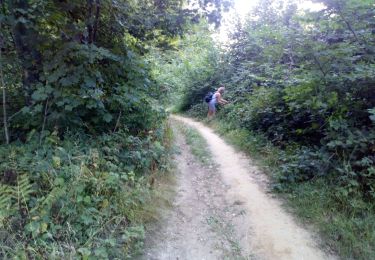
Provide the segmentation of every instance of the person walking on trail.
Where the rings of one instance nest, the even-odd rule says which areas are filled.
[[[208,103],[208,112],[207,117],[210,118],[214,117],[216,113],[216,104],[224,105],[229,103],[229,102],[223,99],[222,96],[224,94],[225,88],[224,86],[220,86],[217,90],[212,96],[211,100]]]

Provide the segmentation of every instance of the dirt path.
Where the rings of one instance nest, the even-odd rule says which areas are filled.
[[[165,219],[163,227],[154,235],[155,240],[145,245],[150,249],[146,252],[145,259],[277,259],[336,259],[317,248],[317,239],[295,222],[293,218],[282,209],[279,201],[271,197],[265,189],[266,179],[249,158],[236,151],[210,129],[202,124],[181,116],[173,116],[174,119],[197,129],[207,142],[210,150],[217,165],[217,169],[211,169],[203,167],[193,158],[186,144],[179,134],[177,142],[182,152],[176,158],[180,173],[177,184],[178,190],[174,208]]]
[[[236,206],[227,205],[224,195],[227,189],[215,169],[214,165],[202,165],[191,153],[190,148],[187,144],[183,134],[175,127],[176,143],[179,151],[175,158],[177,165],[177,174],[176,195],[171,209],[159,223],[160,227],[156,227],[147,238],[145,246],[146,251],[142,259],[239,259],[243,258],[239,248],[233,235],[233,230],[229,219],[234,215],[239,214]]]

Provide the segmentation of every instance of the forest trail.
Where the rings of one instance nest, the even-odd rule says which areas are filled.
[[[183,123],[196,129],[206,141],[215,166],[209,165],[204,166],[194,158],[181,133],[176,132],[176,141],[180,151],[176,158],[179,173],[177,177],[177,194],[171,210],[164,218],[159,229],[146,241],[147,252],[142,259],[289,259],[335,259],[335,257],[326,253],[319,249],[318,244],[319,238],[315,237],[297,223],[282,207],[280,201],[272,197],[267,191],[267,177],[253,164],[250,159],[227,144],[209,128],[191,119],[179,116],[172,116],[172,119]]]

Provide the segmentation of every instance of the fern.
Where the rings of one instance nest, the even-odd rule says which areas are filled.
[[[27,209],[27,204],[30,198],[30,194],[33,193],[32,185],[31,185],[28,177],[25,173],[24,175],[20,176],[17,181],[17,186],[15,191],[14,192],[14,196],[17,200],[19,207],[21,207],[23,203]]]
[[[0,226],[3,226],[4,222],[6,218],[12,215],[23,206],[28,210],[28,201],[30,200],[30,196],[33,192],[33,189],[28,177],[25,173],[24,175],[18,177],[16,186],[12,186],[3,184],[0,184]]]
[[[3,227],[3,223],[6,218],[13,212],[11,209],[12,205],[11,201],[12,189],[7,185],[0,184],[0,227]]]

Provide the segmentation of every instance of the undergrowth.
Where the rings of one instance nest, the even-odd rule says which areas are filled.
[[[0,258],[31,259],[79,258],[86,259],[123,259],[130,258],[142,250],[144,235],[144,224],[151,219],[154,214],[152,204],[154,194],[152,184],[159,174],[168,170],[168,155],[171,144],[171,134],[170,127],[166,125],[153,133],[149,133],[143,136],[134,136],[124,131],[109,134],[94,138],[84,134],[66,134],[63,140],[53,133],[41,145],[37,137],[29,136],[27,143],[15,143],[0,147],[0,171],[4,173],[0,181]]]

